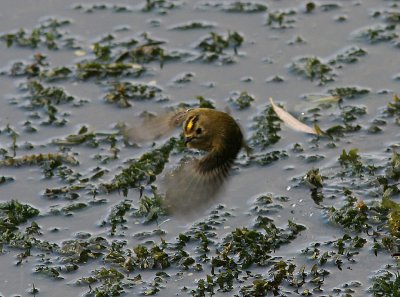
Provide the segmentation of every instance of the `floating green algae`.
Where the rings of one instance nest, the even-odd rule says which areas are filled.
[[[300,5],[251,1],[194,1],[143,0],[136,3],[78,3],[66,8],[55,1],[60,16],[65,8],[73,19],[47,18],[20,29],[5,15],[8,24],[1,36],[5,63],[0,72],[4,98],[0,114],[0,182],[3,200],[0,214],[4,233],[1,238],[2,259],[15,263],[19,273],[34,272],[14,293],[1,288],[3,295],[29,292],[37,296],[52,296],[55,289],[66,296],[182,295],[203,296],[335,296],[389,296],[397,294],[399,239],[399,163],[397,133],[400,107],[396,89],[394,54],[398,45],[398,15],[394,1],[386,1],[371,9],[368,3],[317,2],[309,1]],[[174,168],[185,155],[201,158],[202,153],[186,150],[177,131],[174,137],[141,144],[131,143],[123,136],[124,122],[143,114],[197,106],[228,111],[239,122],[253,153],[240,153],[221,201],[194,222],[181,222],[163,209],[163,194],[158,186],[164,174]],[[320,136],[306,136],[283,125],[265,100],[271,96],[278,99],[296,118],[323,131]],[[322,100],[313,102],[314,93]]]

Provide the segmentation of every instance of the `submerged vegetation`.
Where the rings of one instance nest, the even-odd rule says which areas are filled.
[[[293,7],[279,8],[279,2],[267,6],[263,1],[217,1],[141,0],[134,3],[78,3],[69,8],[77,19],[44,18],[31,28],[18,28],[0,34],[3,52],[18,57],[1,66],[0,77],[5,82],[0,121],[0,232],[0,255],[40,278],[26,280],[26,286],[14,294],[30,293],[34,296],[52,296],[54,291],[86,296],[170,295],[195,296],[357,296],[399,296],[400,214],[400,156],[398,136],[400,121],[400,98],[391,90],[353,84],[365,82],[362,74],[370,58],[376,59],[377,46],[398,48],[400,15],[396,1],[385,1],[385,8],[370,10],[365,17],[374,23],[345,34],[354,44],[332,48],[332,43],[321,56],[312,37],[295,31],[309,20],[324,19],[335,28],[353,17],[349,11],[365,4],[307,2]],[[243,130],[249,148],[243,149],[235,163],[222,201],[190,221],[181,222],[164,208],[163,180],[168,172],[187,159],[201,157],[201,153],[188,150],[178,132],[144,143],[130,143],[124,131],[131,118],[151,116],[156,112],[196,107],[223,109],[228,104]],[[282,96],[275,99],[301,122],[314,127],[314,136],[291,131],[266,99],[274,92]],[[116,17],[129,23],[89,37],[93,14],[102,18]],[[314,94],[300,95],[295,87],[297,79],[308,90]],[[189,21],[174,23],[180,13],[190,13]],[[88,32],[79,32],[83,15],[88,23]],[[391,72],[387,77],[392,85],[398,83]],[[288,93],[305,100],[295,103]],[[253,22],[250,29],[242,25],[244,20]],[[291,54],[301,48],[301,56]],[[280,52],[269,52],[276,45]],[[53,286],[40,284],[53,281]],[[99,28],[108,28],[105,21]]]

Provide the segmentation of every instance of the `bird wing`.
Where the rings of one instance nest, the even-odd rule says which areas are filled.
[[[166,176],[163,184],[166,189],[166,193],[164,201],[164,205],[170,213],[178,217],[192,217],[201,213],[217,200],[224,188],[224,184],[229,176],[229,171],[232,164],[231,160],[225,160],[218,162],[217,157],[210,154],[200,160],[194,159],[183,162],[178,168],[174,170]]]
[[[124,135],[131,140],[137,143],[151,141],[167,135],[171,133],[176,128],[182,125],[188,111],[180,109],[172,112],[169,112],[155,116],[147,117],[141,121],[133,121],[132,127],[125,129],[123,132]]]

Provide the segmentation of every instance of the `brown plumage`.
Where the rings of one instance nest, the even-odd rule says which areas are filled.
[[[145,135],[150,139],[153,132],[153,138],[166,133],[181,123],[186,146],[192,148],[208,152],[205,156],[200,159],[192,159],[185,161],[176,169],[166,175],[163,185],[166,190],[165,201],[165,206],[173,213],[180,216],[187,216],[207,207],[217,198],[218,194],[222,189],[224,183],[228,177],[230,169],[239,152],[243,145],[243,136],[240,127],[232,117],[224,112],[214,110],[205,108],[195,108],[155,118],[142,127],[140,135]],[[127,134],[134,139],[138,139],[138,127]],[[159,127],[162,123],[165,127]]]

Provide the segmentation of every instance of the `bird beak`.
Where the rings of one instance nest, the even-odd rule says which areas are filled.
[[[185,145],[186,145],[193,140],[193,137],[185,137]]]

